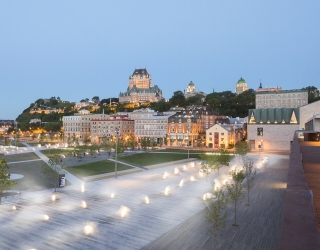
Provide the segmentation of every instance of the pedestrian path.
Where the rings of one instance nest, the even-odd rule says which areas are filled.
[[[202,196],[210,190],[212,180],[222,186],[231,168],[239,167],[238,159],[233,159],[229,167],[224,167],[217,173],[210,174],[207,178],[199,173],[201,166],[197,162],[183,163],[118,177],[104,180],[86,183],[81,186],[73,185],[65,187],[59,192],[52,194],[52,190],[24,193],[19,197],[8,197],[0,207],[0,224],[5,226],[0,227],[0,249],[44,249],[48,250],[59,249],[69,250],[74,249],[140,249],[147,246],[178,227],[203,210]],[[242,249],[246,246],[250,249],[276,249],[271,243],[277,239],[277,221],[281,221],[278,214],[270,218],[275,210],[282,212],[280,203],[285,183],[282,179],[282,171],[272,165],[279,161],[279,156],[270,159],[263,167],[258,155],[255,157],[255,165],[258,169],[261,182],[261,193],[257,192],[252,198],[252,205],[243,219],[239,216],[239,225],[250,226],[251,233],[256,231],[256,235],[250,236],[249,232],[244,235],[235,232],[246,232],[234,229],[234,233],[224,232],[224,246],[229,246],[220,249]],[[190,226],[180,227],[181,238],[176,238],[175,249],[202,249],[212,249],[210,233],[202,229],[201,235],[189,238],[184,237]],[[254,204],[263,209],[255,213]],[[192,241],[198,242],[204,240],[195,248]],[[164,242],[167,249],[174,249]],[[280,166],[285,166],[285,162],[280,162]],[[269,166],[271,175],[267,174]],[[270,224],[275,226],[270,230]],[[257,237],[257,233],[264,236]],[[244,241],[250,242],[245,245]],[[204,241],[209,242],[207,246]]]

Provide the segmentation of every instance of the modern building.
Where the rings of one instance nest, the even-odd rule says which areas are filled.
[[[152,85],[152,80],[151,76],[147,71],[146,69],[136,69],[133,73],[129,78],[129,85],[126,92],[122,93],[119,94],[119,102],[122,103],[130,103],[153,102],[157,102],[161,100],[162,98],[162,92],[157,85],[153,86]]]
[[[136,138],[139,143],[141,142],[141,138],[149,138],[157,142],[158,143],[160,143],[160,140],[164,140],[164,138],[166,138],[168,131],[168,118],[171,116],[147,116],[145,117],[135,118],[134,127],[134,134]]]
[[[248,142],[252,149],[260,149],[258,148],[269,150],[290,150],[290,145],[294,135],[294,132],[299,129],[300,112],[299,108],[281,108],[279,109],[249,109],[249,122],[247,127],[248,133]]]
[[[241,94],[243,92],[248,90],[248,87],[246,81],[241,77],[236,84],[235,93],[237,94]]]
[[[106,119],[93,119],[90,121],[91,129],[91,141],[99,143],[103,141],[101,140],[104,138],[108,141],[117,136],[120,138],[125,139],[129,137],[134,135],[134,120],[128,119],[128,115],[111,115],[110,118]]]
[[[308,91],[306,90],[277,90],[279,91],[273,90],[275,91],[260,91],[256,93],[256,97],[255,104],[256,109],[281,108],[297,108],[308,104]]]

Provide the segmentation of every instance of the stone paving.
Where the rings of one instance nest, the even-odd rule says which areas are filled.
[[[221,169],[219,173],[211,174],[208,178],[199,176],[200,165],[196,162],[194,168],[191,161],[189,164],[179,164],[110,179],[86,183],[84,187],[79,183],[66,187],[55,193],[50,190],[46,190],[35,192],[26,192],[20,197],[8,197],[0,207],[0,249],[141,249],[165,234],[178,227],[184,222],[201,212],[203,208],[201,201],[203,194],[209,191],[213,180],[219,185],[229,178],[228,174],[229,170],[239,166],[239,159],[235,158],[228,168]],[[251,222],[261,226],[256,228],[257,232],[270,237],[260,241],[251,236],[253,244],[258,249],[264,249],[259,245],[268,246],[267,241],[277,236],[277,230],[269,231],[262,225],[276,225],[277,218],[269,217],[271,213],[267,210],[274,207],[281,211],[281,200],[282,190],[285,182],[282,178],[282,169],[277,169],[272,165],[288,156],[268,156],[268,161],[262,165],[260,158],[267,155],[251,155],[256,161],[255,165],[258,169],[258,175],[261,180],[275,178],[273,182],[264,183],[259,190],[265,188],[266,192],[257,192],[252,205],[249,209],[254,212],[254,200],[264,201],[261,205],[266,211],[259,210],[258,216],[250,217],[250,210],[246,213]],[[242,234],[236,234],[231,238],[226,238],[226,242],[233,243],[231,249],[239,249],[236,244],[241,244]],[[191,248],[190,241],[184,241],[181,236],[180,240],[182,248],[198,249],[200,248]],[[269,166],[272,166],[272,175],[267,175]],[[279,193],[276,200],[269,200],[273,195]],[[175,176],[174,172],[176,167],[181,172]],[[145,195],[149,198],[151,204],[146,204]],[[239,222],[244,224],[246,219],[242,219],[239,215]],[[83,201],[87,203],[87,208],[82,208]],[[184,180],[183,186],[179,187],[180,180]],[[88,230],[92,230],[90,234],[85,233],[84,229]],[[203,231],[208,240],[211,236]],[[193,175],[196,181],[190,181]],[[127,208],[120,211],[122,205]],[[167,179],[162,177],[167,172]],[[52,194],[56,195],[53,202]],[[170,191],[165,196],[165,190]],[[209,241],[208,246],[212,249]]]

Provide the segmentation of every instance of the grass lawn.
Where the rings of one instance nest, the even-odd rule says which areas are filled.
[[[119,161],[121,161],[129,163],[133,165],[141,166],[145,166],[163,163],[167,162],[180,160],[187,159],[188,157],[187,152],[183,151],[186,154],[178,154],[172,153],[174,154],[166,153],[160,153],[162,152],[156,153],[151,152],[149,153],[140,153],[126,156],[118,157]],[[190,158],[199,158],[199,151],[198,154],[190,154]]]
[[[107,173],[114,172],[115,168],[115,163],[111,161],[103,160],[104,161],[93,162],[66,168],[66,170],[75,175],[79,177],[83,177]],[[117,166],[117,170],[119,171],[128,169],[132,169],[129,166],[118,163]]]
[[[73,147],[71,150],[71,148],[69,149],[52,149],[48,150],[50,149],[41,150],[39,151],[48,157],[51,155],[53,156],[55,154],[62,154],[66,156],[72,156],[74,151]]]
[[[23,153],[15,154],[5,155],[1,157],[4,158],[5,158],[7,162],[15,162],[24,161],[40,159],[36,154],[32,152],[33,153]]]
[[[158,152],[177,152],[186,153],[188,152],[188,148],[186,146],[186,149],[162,149],[156,151]],[[207,152],[209,151],[196,150],[192,150],[192,149],[190,146],[189,153],[196,153],[200,154],[199,153]]]

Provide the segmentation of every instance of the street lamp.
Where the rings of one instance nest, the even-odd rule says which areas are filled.
[[[188,162],[189,160],[189,128],[187,131],[187,140],[188,154]]]
[[[117,178],[117,152],[118,138],[118,134],[119,128],[117,127],[115,128],[116,136],[116,141],[115,156],[115,178]]]

